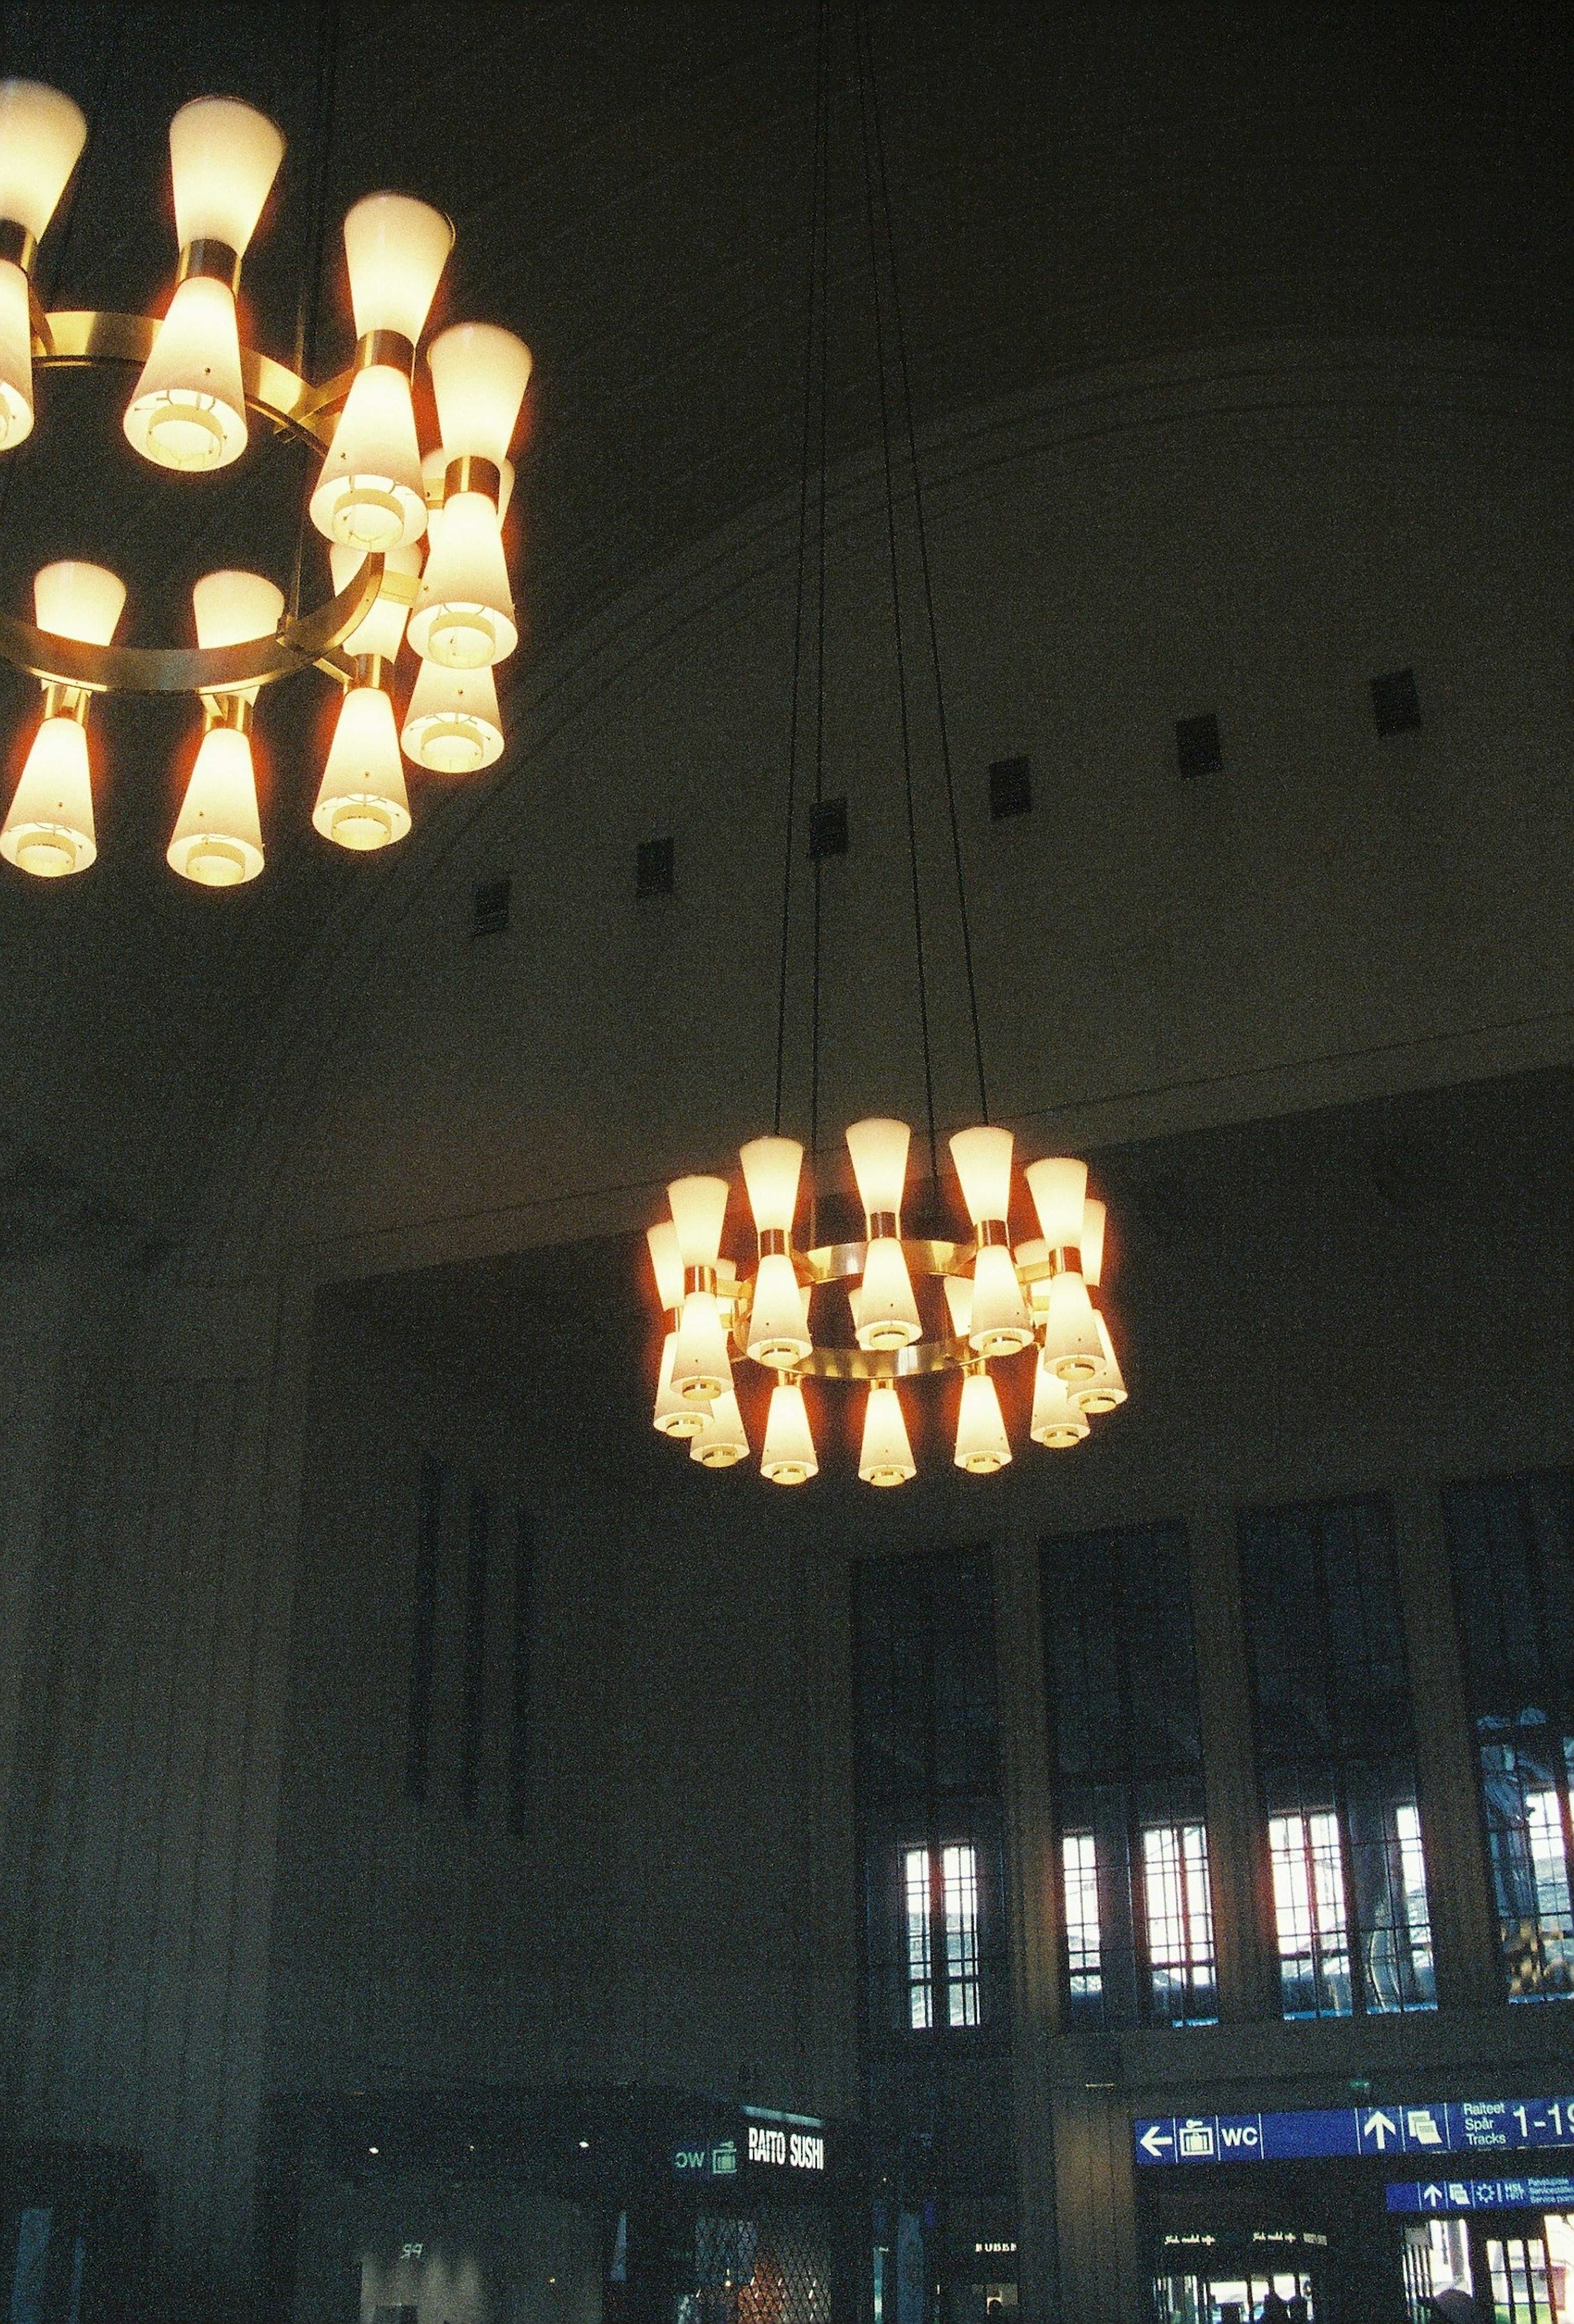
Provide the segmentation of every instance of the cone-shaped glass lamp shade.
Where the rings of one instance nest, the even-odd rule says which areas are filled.
[[[713,1292],[697,1291],[687,1294],[681,1305],[671,1382],[680,1395],[688,1402],[708,1404],[732,1388],[731,1363],[717,1299]]]
[[[796,1206],[804,1149],[798,1141],[780,1136],[768,1136],[751,1140],[740,1148],[740,1160],[756,1229],[762,1233],[773,1230],[791,1234]]]
[[[88,124],[80,109],[70,98],[45,85],[26,79],[0,79],[0,217],[19,223],[37,241],[43,237],[86,140]]]
[[[1096,1416],[1114,1410],[1127,1400],[1127,1392],[1105,1317],[1097,1309],[1093,1310],[1094,1323],[1104,1358],[1103,1368],[1091,1382],[1070,1388],[1069,1395],[1073,1406],[1083,1414]]]
[[[208,887],[232,887],[255,878],[264,868],[250,736],[229,726],[215,726],[203,735],[166,858],[180,876]]]
[[[748,1355],[758,1363],[779,1370],[789,1369],[811,1353],[804,1289],[798,1282],[792,1259],[785,1252],[764,1255],[759,1262],[749,1320]]]
[[[858,1472],[861,1480],[883,1489],[907,1482],[917,1474],[900,1399],[893,1384],[877,1381],[870,1386],[866,1406]]]
[[[911,1133],[909,1125],[891,1119],[873,1118],[849,1125],[846,1137],[865,1213],[901,1213]]]
[[[1012,1133],[1003,1129],[981,1125],[955,1133],[949,1141],[969,1216],[976,1228],[985,1220],[1005,1220],[1009,1214],[1013,1141]]]
[[[1044,1239],[1051,1250],[1077,1246],[1082,1228],[1086,1200],[1087,1165],[1071,1157],[1044,1157],[1027,1167],[1024,1175],[1035,1204]]]
[[[1030,1345],[1033,1333],[1030,1311],[1019,1281],[1010,1250],[1005,1244],[991,1244],[978,1250],[975,1261],[969,1335],[972,1346],[985,1357],[1009,1356]]]
[[[944,1295],[949,1313],[954,1338],[967,1342],[970,1336],[973,1299],[973,1284],[969,1278],[947,1275],[943,1279]]]
[[[736,1396],[730,1388],[717,1396],[709,1414],[690,1441],[690,1457],[709,1469],[730,1468],[747,1457],[749,1447]]]
[[[506,457],[532,367],[531,351],[513,334],[494,325],[469,323],[450,327],[432,342],[428,352],[442,445],[449,460],[477,456],[500,466]]]
[[[1085,1202],[1080,1240],[1083,1278],[1090,1289],[1098,1287],[1101,1280],[1106,1236],[1106,1205],[1102,1202],[1090,1197]]]
[[[1045,1363],[1042,1356],[1035,1366],[1034,1396],[1030,1430],[1032,1440],[1051,1449],[1070,1449],[1090,1433],[1085,1416],[1072,1405],[1066,1384]]]
[[[1098,1378],[1106,1360],[1098,1335],[1096,1317],[1082,1276],[1069,1272],[1053,1277],[1044,1328],[1043,1360],[1069,1387],[1088,1384]]]
[[[396,659],[408,616],[409,606],[384,588],[369,611],[342,641],[341,650],[350,657],[378,656],[390,662]],[[366,559],[364,552],[335,540],[329,549],[332,586],[336,596],[347,587]],[[421,550],[418,543],[398,544],[385,553],[385,573],[413,576],[421,570]]]
[[[72,717],[44,718],[31,747],[0,836],[0,854],[19,869],[38,877],[60,877],[87,869],[97,853],[87,738],[83,727]]]
[[[859,1293],[856,1336],[857,1345],[867,1351],[893,1351],[917,1342],[921,1334],[921,1326],[904,1254],[898,1239],[883,1235],[868,1242]]]
[[[761,1465],[762,1475],[768,1480],[780,1485],[796,1485],[808,1481],[817,1474],[819,1466],[801,1384],[794,1380],[781,1382],[772,1392]]]
[[[356,372],[309,504],[311,522],[323,535],[365,552],[383,552],[419,540],[425,529],[427,511],[410,383],[403,371],[388,364],[375,364]]]
[[[398,193],[380,192],[362,198],[346,215],[343,230],[356,331],[360,337],[375,331],[394,332],[415,345],[420,339],[455,236],[450,220],[429,205]]]
[[[683,1268],[715,1268],[718,1263],[728,1192],[727,1182],[718,1176],[690,1175],[670,1184],[667,1190]]]
[[[646,1230],[646,1235],[660,1304],[665,1311],[674,1314],[681,1305],[683,1295],[683,1268],[679,1249],[676,1229],[671,1220],[660,1221]]]
[[[991,1474],[1007,1464],[1012,1457],[995,1382],[983,1370],[964,1375],[954,1459],[956,1465],[973,1475]]]
[[[193,586],[193,608],[199,644],[203,650],[214,650],[274,635],[284,613],[283,593],[265,576],[242,570],[227,569],[203,576]],[[249,701],[255,701],[258,687],[235,689]]]
[[[34,419],[32,361],[32,327],[27,279],[20,267],[11,261],[0,261],[0,451],[21,443],[32,430]]]
[[[454,493],[445,502],[439,538],[433,541],[409,627],[410,644],[421,657],[457,669],[494,665],[515,650],[518,636],[497,510],[485,493],[466,491]]]
[[[435,773],[458,777],[480,771],[501,757],[505,742],[495,678],[490,667],[456,671],[433,661],[420,662],[400,738],[406,755],[416,764]]]
[[[91,644],[106,645],[112,641],[125,599],[125,585],[109,569],[80,560],[60,559],[39,570],[33,580],[36,626],[49,633]]]
[[[252,106],[228,97],[194,98],[181,107],[171,120],[169,136],[177,237],[182,248],[199,241],[218,240],[242,256],[250,242],[284,152],[284,137],[273,122]]]
[[[356,853],[375,850],[403,838],[412,825],[391,701],[380,688],[353,686],[344,696],[312,817],[314,825],[324,837]]]
[[[235,461],[246,446],[247,431],[235,297],[228,282],[193,274],[177,286],[123,420],[124,431],[135,450],[154,464],[184,473],[217,469]]]
[[[656,1431],[677,1439],[693,1438],[704,1426],[709,1411],[707,1406],[682,1398],[671,1382],[677,1343],[677,1332],[669,1332],[664,1338],[653,1422]]]

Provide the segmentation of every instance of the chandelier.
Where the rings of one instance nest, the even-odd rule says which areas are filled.
[[[426,349],[439,440],[422,453],[412,392],[418,348],[455,235],[448,217],[411,196],[375,192],[353,205],[342,225],[356,344],[354,365],[320,386],[240,343],[236,300],[242,263],[283,156],[284,137],[262,113],[232,97],[195,98],[174,114],[168,135],[179,254],[174,290],[162,318],[96,311],[43,312],[32,288],[33,258],[84,147],[88,123],[71,99],[37,82],[0,82],[0,453],[15,448],[33,429],[35,371],[106,365],[135,371],[123,430],[135,451],[154,466],[193,476],[230,466],[247,448],[250,414],[322,458],[305,512],[329,542],[334,595],[313,611],[287,613],[283,591],[264,575],[227,569],[204,576],[192,590],[195,645],[143,649],[115,643],[127,591],[106,567],[67,558],[36,573],[32,624],[0,613],[0,654],[40,683],[43,711],[0,833],[0,857],[38,877],[79,873],[97,855],[88,723],[94,698],[109,693],[192,695],[202,706],[202,733],[166,856],[175,872],[204,887],[233,887],[262,872],[264,846],[250,740],[260,688],[315,666],[344,688],[311,821],[321,836],[350,851],[375,851],[406,835],[412,818],[400,752],[422,770],[451,777],[491,765],[505,747],[493,669],[514,650],[518,634],[501,529],[514,475],[507,455],[531,371],[530,351],[514,334],[482,322],[449,327]],[[420,662],[401,720],[390,687],[396,657],[406,640]]]
[[[802,1382],[856,1383],[863,1399],[857,1475],[875,1487],[895,1488],[918,1473],[901,1388],[928,1374],[961,1373],[953,1461],[969,1476],[997,1473],[1014,1456],[992,1366],[1032,1361],[1032,1441],[1052,1449],[1071,1449],[1127,1397],[1113,1337],[1095,1298],[1104,1271],[1106,1206],[1088,1193],[1087,1163],[1068,1156],[1044,1156],[1023,1172],[1037,1232],[1013,1243],[1014,1136],[991,1121],[878,103],[866,23],[856,0],[853,16],[900,725],[930,1165],[926,1210],[939,1207],[940,1187],[924,925],[887,379],[887,316],[905,416],[906,456],[981,1115],[948,1139],[968,1229],[952,1233],[903,1233],[911,1126],[882,1116],[855,1121],[845,1132],[864,1231],[845,1238],[818,1231],[830,1204],[811,1201],[807,1248],[795,1240],[806,1148],[782,1132],[800,710],[805,632],[815,635],[815,802],[822,799],[826,617],[826,308],[831,36],[829,0],[822,0],[818,48],[792,729],[789,749],[773,1131],[742,1145],[739,1157],[755,1238],[753,1261],[722,1256],[730,1185],[721,1176],[686,1175],[668,1185],[670,1215],[646,1230],[658,1299],[666,1317],[653,1424],[707,1468],[732,1468],[752,1452],[733,1372],[741,1359],[773,1379],[759,1466],[766,1480],[791,1487],[812,1480],[819,1467]],[[819,1165],[820,857],[814,848],[809,1145]],[[805,608],[817,403],[819,458],[817,599]]]

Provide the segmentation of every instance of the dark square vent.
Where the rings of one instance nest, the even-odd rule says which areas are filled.
[[[512,884],[510,876],[480,882],[473,890],[471,934],[473,937],[500,935],[507,930],[510,918]]]
[[[1181,778],[1189,779],[1220,772],[1223,766],[1221,741],[1217,714],[1205,714],[1178,720],[1175,728],[1178,767]]]
[[[988,772],[990,813],[993,819],[999,820],[1026,815],[1032,808],[1030,760],[1024,755],[991,763]]]
[[[1414,671],[1410,668],[1372,678],[1371,690],[1375,727],[1379,737],[1420,730],[1422,723]]]
[[[847,804],[845,798],[815,801],[810,808],[810,857],[816,861],[829,857],[846,855],[848,847]]]
[[[636,898],[648,898],[671,895],[675,890],[675,843],[671,836],[641,842],[637,847],[635,874]]]

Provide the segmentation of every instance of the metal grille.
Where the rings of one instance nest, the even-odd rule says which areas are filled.
[[[830,2241],[824,2221],[813,2213],[783,2211],[755,2218],[700,2214],[695,2222],[694,2288],[678,2296],[673,2324],[831,2324]]]

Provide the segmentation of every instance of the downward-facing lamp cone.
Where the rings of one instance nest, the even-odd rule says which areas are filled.
[[[879,1488],[892,1488],[912,1480],[917,1473],[899,1396],[893,1383],[876,1380],[869,1388],[865,1412],[858,1472],[861,1480]]]
[[[995,1384],[981,1360],[964,1374],[954,1456],[955,1464],[971,1475],[992,1474],[1010,1462],[1012,1454]]]
[[[410,623],[410,642],[422,659],[465,670],[495,664],[514,651],[519,637],[502,540],[498,494],[502,471],[531,372],[531,352],[514,335],[491,325],[462,324],[446,330],[432,343],[428,357],[437,401],[442,444],[449,461],[441,518]]]
[[[357,344],[357,369],[310,503],[310,521],[327,537],[366,551],[384,551],[419,539],[426,526],[426,502],[411,388],[415,351],[454,239],[452,225],[440,212],[410,197],[386,192],[369,195],[354,206],[345,218],[344,237]]]
[[[420,662],[400,738],[407,758],[429,771],[450,777],[479,772],[501,757],[505,742],[495,678],[489,667],[458,671],[431,660]]]
[[[1007,1237],[1013,1143],[1010,1131],[984,1125],[957,1132],[949,1142],[977,1239],[969,1339],[978,1354],[990,1358],[1013,1355],[1029,1345],[1033,1336],[1031,1314],[1019,1281]]]
[[[359,683],[346,690],[311,820],[320,835],[354,852],[370,852],[403,839],[412,824],[392,702],[381,687]]]
[[[45,688],[45,713],[28,754],[0,836],[0,854],[19,869],[40,877],[62,877],[88,869],[97,853],[91,780],[85,728],[88,696],[51,685]],[[125,586],[108,569],[77,560],[61,560],[42,569],[34,577],[36,626],[49,633],[92,644],[110,643],[125,602]]]
[[[688,1438],[699,1433],[705,1422],[707,1406],[683,1399],[673,1388],[671,1376],[677,1344],[676,1323],[664,1337],[652,1425],[659,1433],[677,1438]],[[661,1306],[674,1318],[683,1304],[683,1269],[679,1252],[676,1230],[670,1219],[648,1227],[646,1234]]]
[[[240,265],[282,157],[285,141],[274,124],[254,108],[234,98],[204,97],[181,106],[170,124],[171,167],[181,258],[180,279],[123,420],[125,432],[137,452],[157,465],[181,471],[217,469],[237,459],[248,440],[235,293]]]
[[[1051,1449],[1071,1449],[1090,1433],[1088,1420],[1072,1403],[1065,1382],[1040,1358],[1035,1365],[1034,1396],[1029,1433],[1032,1440]]]
[[[0,450],[13,448],[31,433],[34,419],[29,284],[32,253],[49,226],[86,140],[88,124],[79,107],[66,96],[35,81],[0,80],[0,221],[19,231],[21,255],[0,259]]]
[[[699,1430],[690,1441],[690,1457],[708,1469],[730,1468],[747,1457],[750,1448],[736,1395],[730,1388],[717,1396]]]
[[[911,1132],[906,1123],[884,1118],[870,1118],[850,1125],[846,1137],[866,1217],[867,1241],[857,1306],[856,1343],[866,1351],[891,1351],[919,1341],[921,1324],[901,1240],[901,1213]]]
[[[691,1175],[672,1182],[668,1190],[685,1284],[672,1372],[672,1386],[687,1401],[709,1404],[732,1390],[731,1363],[714,1287],[727,1194],[726,1179]]]
[[[798,1281],[789,1248],[803,1154],[801,1143],[773,1135],[755,1139],[740,1148],[740,1159],[759,1240],[760,1255],[750,1315],[747,1352],[754,1360],[771,1368],[787,1370],[811,1352],[804,1290]]]
[[[772,1392],[760,1471],[768,1481],[786,1486],[803,1484],[818,1474],[819,1465],[801,1383],[794,1376],[780,1381]]]
[[[207,887],[235,886],[256,877],[264,865],[248,722],[257,688],[251,686],[209,701],[208,718],[166,858],[179,875]],[[274,634],[284,610],[283,594],[264,576],[243,571],[222,571],[206,576],[193,586],[193,604],[199,647],[217,649]]]

